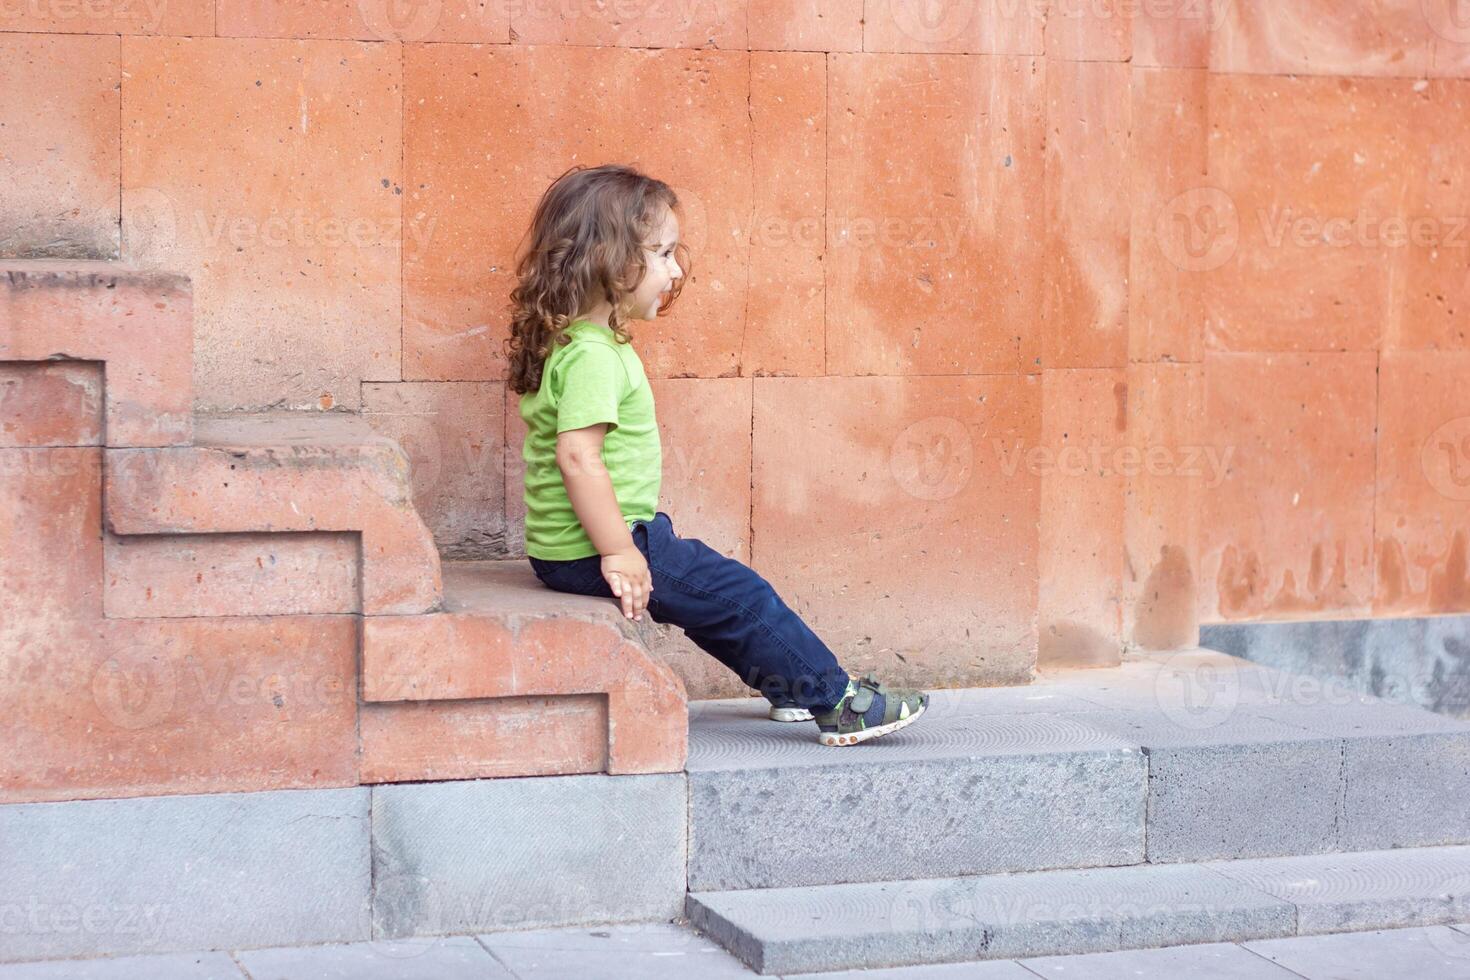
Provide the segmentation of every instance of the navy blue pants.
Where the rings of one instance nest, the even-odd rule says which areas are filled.
[[[748,685],[776,703],[793,703],[816,710],[830,710],[844,695],[849,678],[830,650],[761,576],[737,560],[722,555],[698,539],[678,537],[667,514],[659,510],[651,521],[635,521],[631,526],[634,543],[648,561],[653,585],[646,611],[655,622],[679,626],[693,642],[737,674]],[[554,562],[530,556],[531,566],[542,583],[558,591],[616,599],[601,573],[601,555]]]

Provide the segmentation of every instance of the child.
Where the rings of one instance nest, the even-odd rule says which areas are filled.
[[[644,608],[655,622],[673,624],[770,700],[769,718],[780,721],[816,721],[821,745],[852,745],[905,727],[924,713],[929,695],[879,684],[871,675],[852,681],[826,646],[755,571],[694,539],[678,537],[667,514],[658,510],[662,457],[652,392],[627,327],[632,320],[652,320],[670,307],[682,290],[688,251],[679,243],[678,200],[668,185],[625,166],[572,167],[553,183],[536,206],[512,297],[512,331],[506,342],[510,382],[528,429],[523,448],[526,551],[538,579],[554,590],[617,599],[626,618],[641,621]]]

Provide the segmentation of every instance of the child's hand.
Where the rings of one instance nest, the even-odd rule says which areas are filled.
[[[642,553],[636,547],[624,551],[614,552],[603,556],[601,560],[601,572],[615,596],[620,598],[624,615],[631,619],[640,620],[653,588],[650,570]]]

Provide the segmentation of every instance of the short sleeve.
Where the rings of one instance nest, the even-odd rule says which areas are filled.
[[[626,369],[619,354],[603,343],[585,342],[572,344],[561,353],[552,373],[552,391],[556,398],[557,422],[557,433],[607,422],[610,431],[619,424],[618,409],[629,385]]]

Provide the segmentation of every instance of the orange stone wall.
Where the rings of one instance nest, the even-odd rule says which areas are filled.
[[[855,668],[931,683],[1024,683],[1033,663],[1111,663],[1123,648],[1192,645],[1200,622],[1419,615],[1470,610],[1470,226],[1470,30],[1453,0],[566,0],[321,0],[14,0],[0,3],[0,256],[110,258],[186,274],[193,282],[196,408],[362,411],[414,460],[415,502],[447,558],[520,553],[520,425],[500,354],[513,252],[539,192],[571,163],[631,162],[677,187],[693,273],[676,311],[635,335],[655,388],[667,456],[663,504],[680,532],[755,565]],[[692,696],[729,692],[729,677],[674,649]]]

